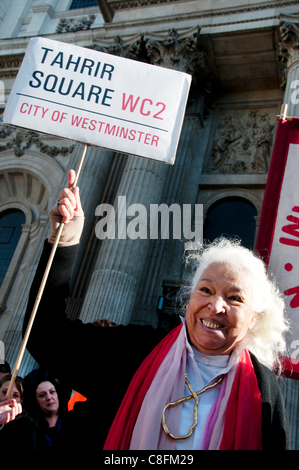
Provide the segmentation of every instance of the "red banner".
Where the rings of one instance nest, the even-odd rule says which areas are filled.
[[[287,336],[288,357],[283,357],[283,375],[299,381],[299,185],[297,179],[299,172],[299,118],[293,118],[292,121],[280,119],[278,126],[269,172],[263,204],[258,234],[256,244],[256,251],[260,253],[266,264],[268,271],[274,274],[281,290],[285,296],[286,311],[291,323],[291,330]]]

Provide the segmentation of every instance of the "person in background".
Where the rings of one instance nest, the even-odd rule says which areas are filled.
[[[23,400],[24,396],[24,382],[22,378],[17,376],[14,382],[14,383],[11,394],[9,398],[14,399],[17,403],[21,404]],[[7,393],[11,379],[11,375],[4,375],[0,380],[0,401],[4,401],[6,398]]]
[[[0,400],[0,424],[1,430],[5,424],[14,420],[16,416],[22,412],[22,408],[20,404],[12,398],[8,398],[2,395],[2,397]],[[11,369],[9,364],[6,360],[2,363],[0,363],[0,379],[11,374]]]
[[[9,420],[6,419],[1,429],[0,436],[0,442],[1,446],[8,454],[14,451],[17,444],[18,451],[23,452],[30,450],[37,450],[36,439],[36,434],[38,427],[37,422],[29,416],[28,412],[22,409],[22,405],[24,397],[25,381],[20,377],[16,377],[9,400],[12,402],[10,406],[15,410]],[[0,381],[0,401],[5,399],[11,379],[11,375],[6,375]],[[1,419],[1,403],[0,405],[0,421]]]
[[[6,424],[14,420],[16,416],[22,412],[22,408],[20,404],[15,401],[14,399],[7,398],[2,401],[0,401],[0,429],[2,430],[4,426],[4,424]]]
[[[72,432],[68,425],[68,419],[67,402],[61,386],[55,379],[41,369],[39,369],[37,374],[34,375],[34,380],[29,381],[24,400],[24,408],[38,424],[37,439],[37,450],[41,450],[46,451],[52,448],[58,449],[67,448]]]
[[[10,375],[11,373],[11,369],[9,363],[6,361],[3,362],[5,363],[1,363],[0,361],[0,380],[3,376],[7,375]]]
[[[57,379],[56,377],[53,379],[53,375],[50,374],[45,370],[41,367],[39,367],[30,371],[24,378],[25,384],[26,384],[25,391],[25,396],[26,394],[26,390],[30,391],[31,389],[31,384],[35,384],[37,380],[42,377],[45,381],[49,376],[50,380],[54,380],[55,380],[55,384],[58,385],[60,393],[60,398],[63,402],[64,404],[68,402],[71,396],[72,389],[68,386],[62,382]]]
[[[3,425],[9,422],[14,420],[16,416],[22,412],[22,408],[20,402],[14,399],[14,397],[7,398],[5,393],[2,392],[0,396],[0,425],[3,429]],[[4,363],[0,363],[0,381],[4,377],[10,376],[11,370],[9,363],[5,360]]]

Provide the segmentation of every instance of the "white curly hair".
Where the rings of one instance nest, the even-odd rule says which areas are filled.
[[[285,335],[289,328],[289,323],[285,314],[285,307],[283,297],[279,291],[274,280],[267,274],[265,264],[259,256],[241,245],[239,240],[221,237],[208,244],[198,246],[198,249],[185,252],[185,259],[186,265],[192,266],[192,272],[188,283],[184,284],[180,292],[180,302],[184,310],[186,310],[190,297],[198,282],[202,274],[209,265],[216,263],[224,263],[230,265],[234,272],[242,273],[246,277],[252,288],[253,298],[253,307],[256,318],[256,322],[253,328],[249,331],[249,336],[255,338],[248,348],[257,358],[262,363],[272,370],[275,369],[280,373],[281,369],[279,355],[283,355],[286,348]]]

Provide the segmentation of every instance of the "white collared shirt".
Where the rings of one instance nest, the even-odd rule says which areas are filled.
[[[186,337],[187,356],[186,367],[187,377],[196,393],[209,384],[215,382],[216,378],[223,374],[227,374],[236,362],[238,358],[252,340],[252,338],[245,338],[237,344],[231,355],[208,356],[201,353],[191,346]],[[199,396],[198,417],[198,423],[193,434],[189,439],[177,441],[175,450],[193,450],[201,448],[205,426],[213,404],[218,398],[222,383]],[[192,399],[187,402],[183,402],[179,436],[185,435],[188,433],[193,422],[194,406],[194,400]],[[191,394],[186,384],[184,396],[186,397]],[[185,318],[181,320],[185,323]]]

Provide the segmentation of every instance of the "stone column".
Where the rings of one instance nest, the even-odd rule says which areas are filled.
[[[4,343],[6,348],[7,360],[13,369],[22,341],[21,334],[23,321],[28,299],[28,294],[35,272],[38,258],[40,257],[45,231],[48,221],[48,214],[42,211],[39,215],[39,219],[29,226],[24,226],[23,238],[24,245],[23,249],[24,253],[21,266],[18,269],[18,277],[14,285],[14,289],[19,293],[13,297],[14,300],[9,309],[6,309],[1,318],[1,331],[0,338]],[[25,354],[21,364],[19,375],[23,377],[30,370],[36,367],[36,363],[29,353],[25,350]]]
[[[105,165],[99,167],[98,178],[95,178],[96,187],[91,194],[88,187],[80,191],[81,197],[86,219],[84,229],[81,240],[81,255],[78,260],[76,274],[72,290],[71,296],[68,302],[67,311],[69,317],[75,319],[79,317],[82,305],[96,262],[102,242],[95,236],[95,229],[100,217],[95,217],[95,210],[98,205],[103,204],[113,204],[118,190],[119,183],[122,177],[123,172],[128,156],[110,152],[102,156],[105,161]],[[95,160],[91,159],[90,163],[91,165],[90,169],[94,170],[99,163],[99,156],[96,156]],[[78,183],[81,189],[82,180]],[[95,171],[91,171],[90,176],[92,176]],[[89,320],[89,315],[85,319]]]
[[[93,232],[93,226],[95,209],[100,202],[112,167],[114,156],[114,152],[108,150],[95,147],[88,147],[82,169],[78,181],[78,185],[80,189],[80,195],[85,216],[84,230],[81,239],[81,245],[75,270],[74,276],[76,276],[77,271],[79,268],[83,258],[85,249],[89,239],[90,233]],[[68,167],[76,170],[78,166],[83,150],[83,145],[77,144],[74,150],[71,160]],[[60,190],[66,185],[66,178],[62,181]]]
[[[142,277],[146,276],[145,269],[150,240],[146,239],[131,240],[126,234],[126,220],[122,220],[118,223],[119,215],[118,200],[123,201],[126,197],[126,207],[136,203],[141,204],[149,210],[149,204],[158,201],[161,195],[164,180],[161,176],[169,167],[162,163],[133,156],[128,157],[114,202],[116,226],[116,239],[107,238],[102,241],[99,252],[83,305],[80,317],[84,322],[93,320],[97,318],[107,318],[118,323],[126,324],[130,322],[132,310],[134,305],[139,282]],[[126,212],[125,206],[121,211],[121,215]]]
[[[281,64],[282,68],[285,92],[283,103],[288,105],[288,116],[299,116],[299,17],[295,16],[294,18],[281,16],[280,34],[279,51],[278,59]],[[293,19],[293,23],[289,21]]]

